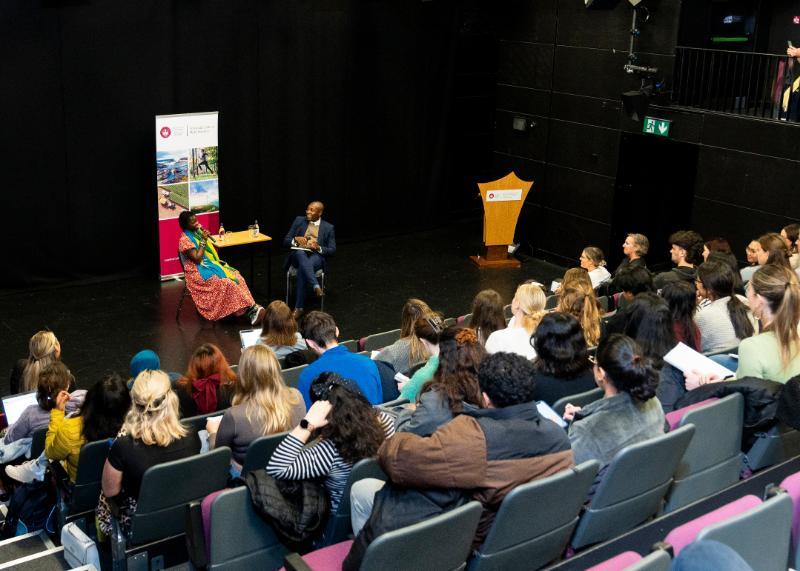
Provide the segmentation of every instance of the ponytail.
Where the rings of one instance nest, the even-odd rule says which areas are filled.
[[[641,402],[646,402],[655,396],[659,378],[659,372],[652,358],[643,356],[641,348],[634,340],[627,336],[620,334],[612,334],[598,346],[597,357],[598,365],[606,372],[607,380],[619,391],[628,393],[632,399]]]
[[[576,287],[567,287],[562,292],[557,311],[571,314],[579,320],[588,346],[592,347],[597,345],[599,341],[601,332],[600,327],[600,307],[593,290]]]
[[[741,340],[752,336],[755,332],[753,325],[748,316],[749,310],[747,306],[741,301],[736,294],[731,295],[727,305],[730,321],[733,326],[736,337]]]
[[[797,329],[800,321],[800,284],[794,271],[785,266],[774,264],[767,264],[755,272],[751,280],[751,286],[756,294],[760,295],[766,300],[773,315],[773,320],[765,330],[774,332],[780,346],[782,363],[784,370],[800,348],[800,336]]]

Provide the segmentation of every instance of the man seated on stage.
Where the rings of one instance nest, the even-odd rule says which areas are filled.
[[[313,381],[323,372],[334,372],[356,383],[363,396],[373,405],[383,402],[381,378],[376,363],[366,356],[353,353],[345,346],[338,344],[339,331],[332,316],[320,311],[312,311],[304,319],[302,325],[302,335],[310,349],[319,354],[319,358],[307,366],[300,374],[297,388],[304,398],[307,408],[311,408],[310,388]]]
[[[296,320],[302,315],[305,303],[306,290],[310,286],[317,297],[322,297],[324,293],[315,276],[316,271],[324,268],[326,258],[333,255],[336,250],[335,234],[333,225],[321,219],[324,208],[323,202],[314,201],[307,206],[305,217],[301,216],[296,217],[283,242],[284,247],[304,248],[292,250],[285,266],[286,271],[291,266],[297,268],[297,287],[294,315]]]

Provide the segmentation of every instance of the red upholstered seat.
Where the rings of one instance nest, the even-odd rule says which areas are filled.
[[[210,558],[210,553],[207,551],[210,549],[211,519],[211,507],[215,498],[217,497],[226,490],[222,489],[214,492],[206,496],[202,501],[201,506],[201,510],[203,525],[203,530],[206,548],[206,556]]]
[[[781,482],[780,487],[786,490],[792,500],[794,505],[792,521],[792,536],[793,542],[795,545],[800,537],[800,471],[786,478]]]
[[[717,400],[717,398],[709,398],[694,404],[672,411],[666,415],[666,420],[671,431],[678,427],[683,416],[690,411],[707,405]]]
[[[341,570],[343,562],[350,550],[353,540],[348,540],[319,549],[303,556],[303,561],[314,571],[326,571]]]

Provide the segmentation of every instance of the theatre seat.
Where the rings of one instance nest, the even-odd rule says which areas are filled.
[[[400,338],[401,330],[399,329],[392,330],[363,337],[360,343],[362,350],[370,352],[373,351],[380,350],[392,344]]]
[[[277,447],[289,432],[288,431],[271,435],[261,436],[249,444],[246,455],[241,474],[243,476],[253,470],[261,469],[266,467],[273,453]]]
[[[582,407],[603,397],[603,390],[599,388],[596,388],[585,392],[567,396],[560,399],[553,404],[552,408],[559,416],[563,416],[566,405],[571,404]]]
[[[604,562],[587,569],[586,571],[669,571],[672,561],[668,552],[664,550],[659,549],[643,557],[634,551],[628,551],[614,557]]]
[[[793,510],[791,534],[791,551],[792,553],[791,560],[795,569],[800,569],[800,550],[797,548],[800,543],[800,471],[786,478],[781,482],[780,487],[786,491],[793,503]]]

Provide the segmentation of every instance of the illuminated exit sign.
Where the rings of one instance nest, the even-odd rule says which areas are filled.
[[[668,137],[670,132],[671,122],[670,120],[660,119],[646,116],[644,119],[642,133],[652,134],[657,136]]]

